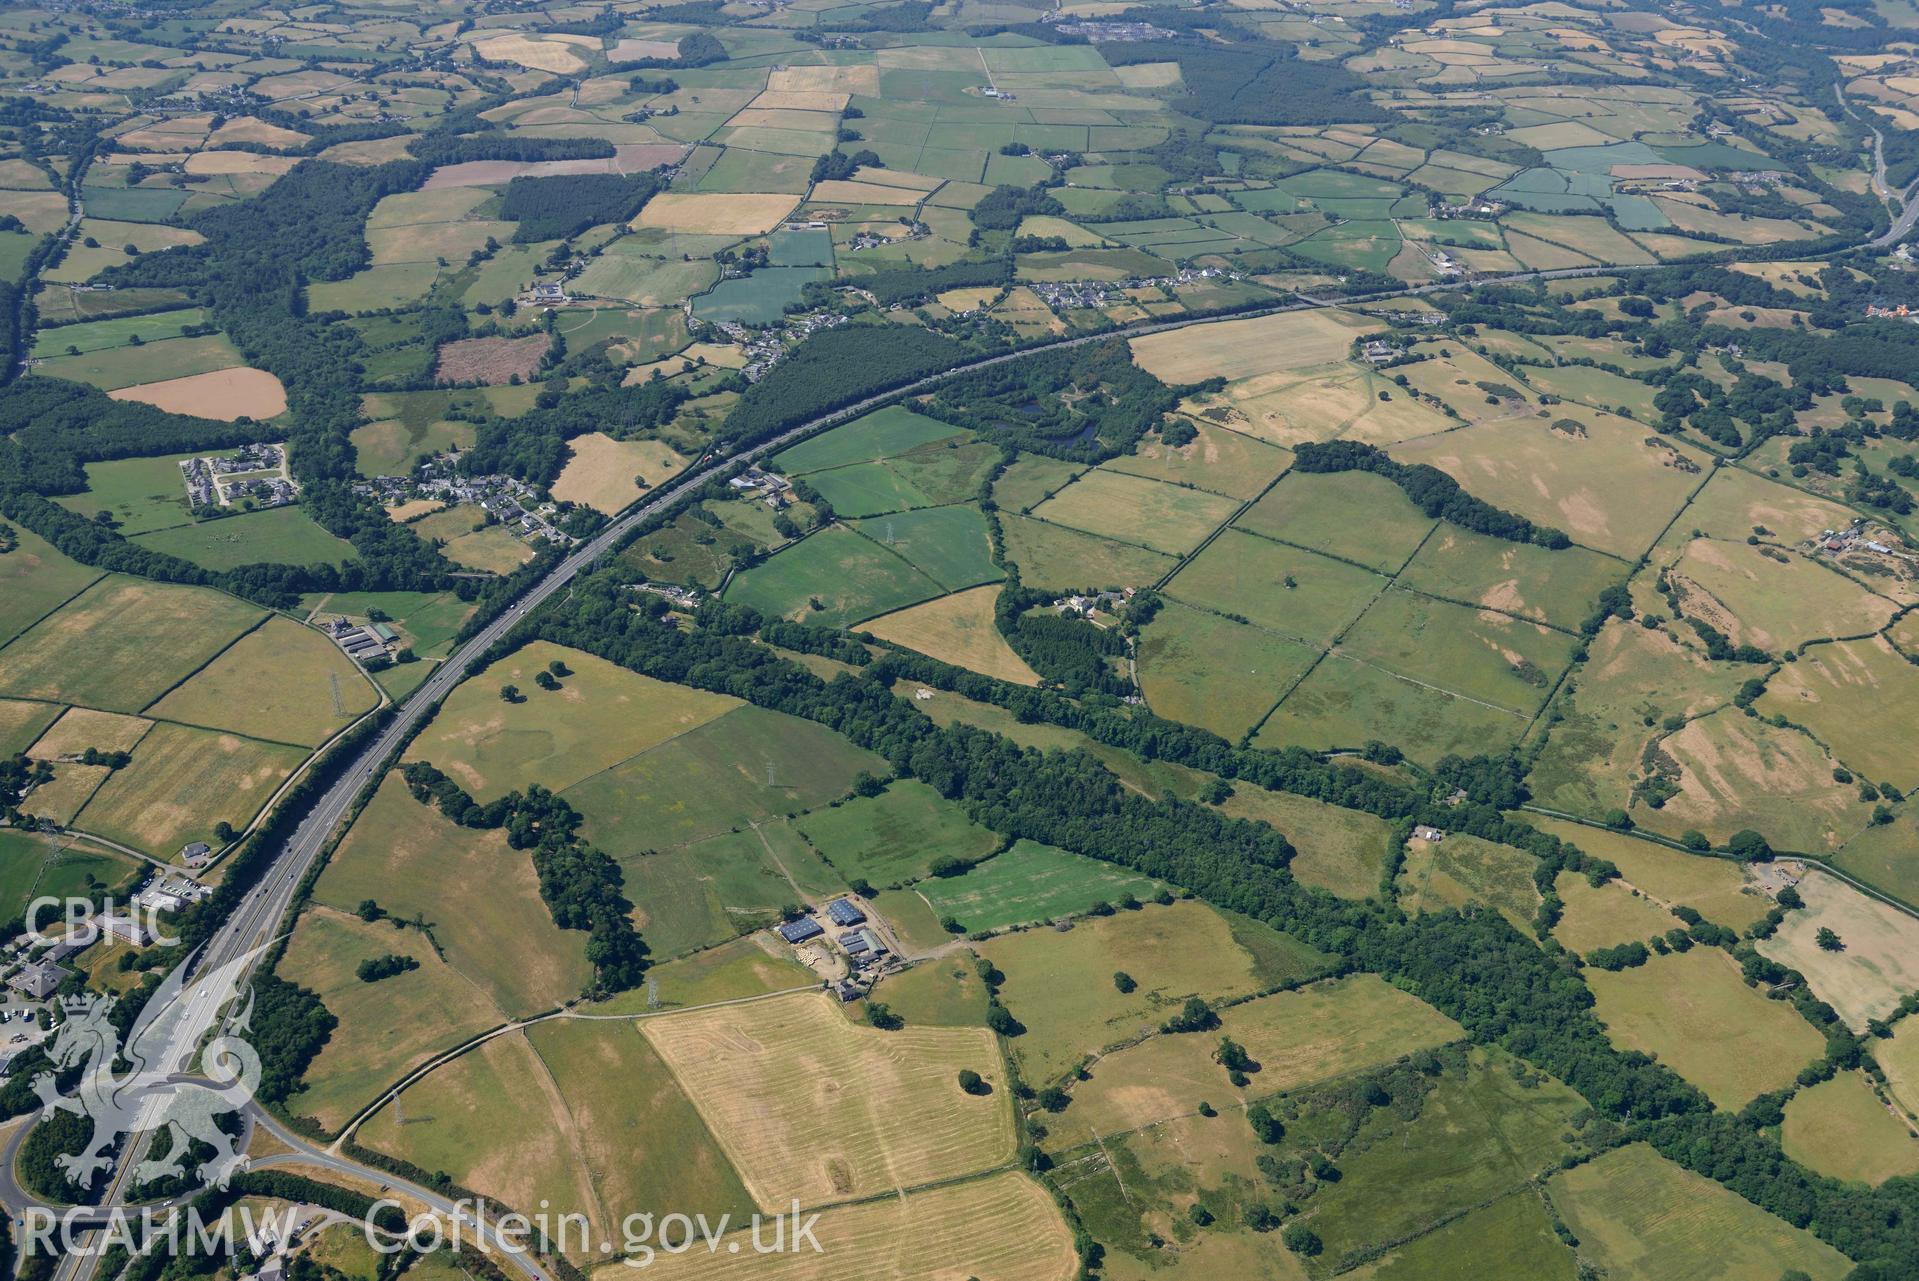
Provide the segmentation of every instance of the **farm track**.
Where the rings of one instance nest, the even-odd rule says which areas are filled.
[[[1457,290],[1460,283],[1435,283],[1333,301],[1298,294],[1296,301],[1225,315],[1160,321],[1117,332],[1077,336],[979,358],[870,396],[797,425],[745,451],[723,459],[702,457],[652,496],[627,511],[528,587],[523,596],[461,645],[398,706],[386,728],[341,770],[338,780],[321,795],[239,905],[189,965],[199,972],[242,961],[244,983],[257,963],[246,954],[271,942],[294,903],[298,887],[360,795],[374,784],[423,719],[465,677],[466,669],[549,599],[643,525],[685,501],[717,471],[756,461],[899,399],[927,391],[952,378],[1053,351],[1231,321]],[[99,1205],[124,1206],[133,1165],[128,1155],[145,1150],[160,1119],[155,1108],[142,1116],[122,1145]],[[219,1010],[195,1008],[178,1020],[160,1069],[188,1072],[203,1035],[212,1029]],[[1473,285],[1507,285],[1597,276],[1619,277],[1663,268],[1655,267],[1584,267],[1524,272],[1484,279]],[[446,1215],[455,1208],[434,1193],[343,1157],[327,1156],[327,1167],[407,1191]],[[82,1234],[54,1272],[54,1281],[90,1281],[98,1264],[100,1244]],[[1919,219],[1919,203],[1909,204],[1886,233],[1863,246],[1880,249],[1901,239]],[[532,1256],[507,1250],[495,1245],[520,1272],[534,1281],[552,1281],[549,1272]],[[10,1168],[0,1179],[0,1197],[16,1212],[36,1202],[14,1183]],[[1752,257],[1769,261],[1779,255],[1764,251]],[[468,1231],[483,1231],[467,1217]]]

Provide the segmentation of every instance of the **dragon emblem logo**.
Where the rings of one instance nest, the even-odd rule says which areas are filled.
[[[191,1141],[198,1140],[214,1152],[195,1172],[201,1182],[223,1187],[247,1162],[233,1138],[219,1127],[217,1119],[244,1108],[253,1098],[262,1073],[258,1054],[241,1035],[248,1027],[253,1003],[250,989],[242,1002],[240,984],[249,964],[269,943],[186,983],[197,954],[174,970],[141,1010],[123,1044],[112,1016],[120,998],[91,995],[65,1003],[66,1018],[47,1048],[57,1070],[82,1065],[81,1076],[71,1093],[59,1093],[54,1073],[42,1073],[32,1082],[46,1117],[63,1110],[92,1121],[91,1139],[81,1152],[56,1157],[57,1165],[77,1186],[86,1187],[113,1161],[109,1154],[120,1135],[170,1134],[170,1150],[142,1161],[133,1171],[135,1185],[183,1173]],[[197,1052],[199,1072],[188,1070]]]

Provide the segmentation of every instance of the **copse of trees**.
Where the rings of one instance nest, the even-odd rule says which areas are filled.
[[[658,174],[651,171],[635,174],[584,174],[534,178],[518,177],[508,183],[499,216],[517,223],[513,241],[523,243],[572,238],[593,225],[627,222],[663,185]]]
[[[848,325],[818,333],[776,366],[770,375],[751,385],[725,420],[719,432],[721,443],[735,451],[756,445],[792,427],[853,404],[878,393],[951,367],[963,360],[964,350],[947,338],[918,328],[890,328],[883,343],[875,343],[869,327]]]
[[[960,375],[939,387],[921,412],[979,432],[982,436],[1011,447],[1073,461],[1093,463],[1128,452],[1191,392],[1206,387],[1171,387],[1133,363],[1127,342],[1118,339],[1081,346],[1056,348]]]

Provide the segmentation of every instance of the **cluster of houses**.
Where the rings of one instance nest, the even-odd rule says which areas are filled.
[[[1114,282],[1082,281],[1050,282],[1030,282],[1030,288],[1055,310],[1095,308],[1123,300],[1127,291],[1159,287],[1170,288],[1212,280],[1240,280],[1244,274],[1216,266],[1182,268],[1174,275],[1158,277],[1140,277]]]
[[[1440,203],[1433,207],[1434,216],[1444,219],[1483,219],[1496,218],[1506,212],[1508,207],[1505,203],[1481,197],[1461,203]]]
[[[696,610],[703,600],[702,593],[693,588],[671,584],[648,582],[630,584],[631,589],[658,596],[666,600],[677,609],[688,612]]]
[[[541,540],[567,548],[578,540],[554,527],[549,521],[555,510],[552,505],[541,501],[538,490],[525,482],[506,474],[461,475],[452,469],[459,455],[449,453],[422,463],[419,478],[411,488],[422,496],[454,505],[477,505],[529,541]]]
[[[1864,315],[1869,318],[1896,319],[1919,322],[1919,312],[1902,303],[1895,304],[1867,303]]]
[[[1118,42],[1137,42],[1174,39],[1177,32],[1156,27],[1147,22],[1091,22],[1059,23],[1056,29],[1063,34],[1081,37],[1093,43]]]
[[[732,321],[705,321],[740,346],[746,362],[738,372],[749,382],[757,382],[763,378],[796,347],[817,332],[847,324],[847,317],[833,311],[818,311],[786,317],[783,324],[755,331]],[[687,312],[691,316],[691,302]]]
[[[400,642],[399,634],[385,623],[369,622],[363,625],[354,624],[344,617],[336,617],[322,626],[323,630],[350,657],[363,666],[370,662],[391,661]]]
[[[293,503],[299,495],[299,485],[287,473],[285,445],[251,443],[228,455],[192,457],[179,462],[190,505],[195,509],[231,506],[248,499],[259,507],[274,507]]]

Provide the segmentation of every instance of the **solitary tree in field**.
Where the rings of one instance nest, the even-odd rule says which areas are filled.
[[[1129,974],[1123,971],[1117,971],[1113,976],[1113,981],[1116,988],[1121,994],[1129,994],[1135,990],[1137,986],[1136,980]]]
[[[1820,927],[1815,936],[1816,943],[1821,949],[1834,952],[1843,951],[1845,946],[1839,935],[1829,927]]]
[[[511,704],[523,701],[523,696],[517,686],[512,684],[503,684],[499,691],[499,695],[502,700]]]
[[[991,1094],[992,1088],[978,1073],[970,1069],[963,1069],[958,1074],[958,1082],[963,1092],[975,1096],[983,1096]]]
[[[541,689],[548,691],[557,691],[560,687],[560,681],[549,671],[543,670],[536,675],[535,682]]]

